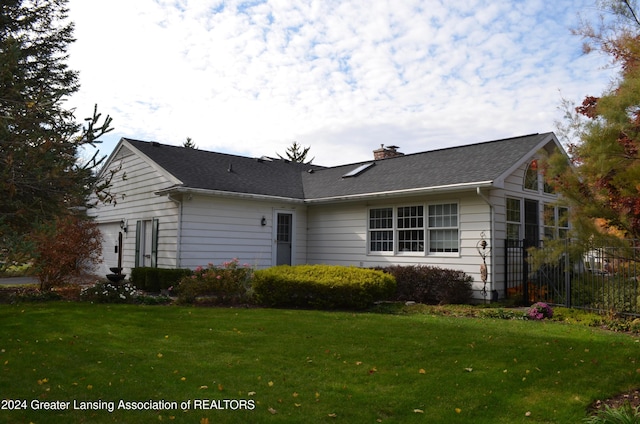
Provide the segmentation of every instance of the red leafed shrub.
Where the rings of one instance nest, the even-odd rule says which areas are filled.
[[[445,269],[436,266],[416,265],[392,265],[381,269],[393,275],[397,282],[396,300],[407,301],[414,301],[426,304],[461,304],[470,303],[472,296],[472,277],[459,270]]]
[[[34,267],[41,286],[41,290],[49,290],[53,287],[61,285],[76,277],[80,276],[96,264],[101,262],[102,248],[102,236],[96,223],[87,219],[71,216],[66,216],[41,226],[31,237],[34,247]]]

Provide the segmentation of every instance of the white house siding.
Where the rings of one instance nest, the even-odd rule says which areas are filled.
[[[434,196],[415,198],[396,199],[388,201],[345,203],[330,205],[317,205],[309,206],[308,217],[308,262],[363,267],[385,266],[393,264],[431,265],[463,271],[474,278],[474,290],[481,290],[483,285],[480,276],[480,267],[482,260],[477,250],[477,245],[483,231],[488,241],[491,236],[489,205],[474,192],[461,192],[444,196]],[[460,252],[456,254],[414,254],[368,253],[368,212],[370,207],[396,207],[422,204],[426,206],[435,203],[459,203],[459,221]],[[491,269],[491,258],[487,257],[488,268]]]
[[[115,229],[120,230],[120,221],[124,218],[127,229],[127,233],[123,232],[123,272],[129,275],[135,264],[136,222],[140,220],[151,220],[155,218],[159,220],[157,266],[161,268],[172,268],[176,267],[177,225],[179,209],[177,204],[164,196],[159,196],[152,193],[158,190],[176,184],[139,157],[124,147],[119,153],[113,157],[109,165],[109,169],[116,169],[121,166],[120,170],[113,179],[110,191],[116,194],[117,204],[100,204],[95,208],[89,210],[88,215],[95,217],[102,231],[108,234],[103,245],[103,256],[105,260],[95,272],[99,274],[111,273],[108,268],[117,266],[117,256],[114,256],[114,239],[117,243],[117,234],[113,234]]]
[[[306,220],[304,204],[294,205],[261,200],[193,194],[185,196],[183,202],[181,237],[180,262],[181,267],[193,268],[211,263],[217,265],[235,258],[256,268],[263,268],[273,265],[273,254],[275,250],[274,219],[276,211],[291,212],[294,216],[294,238],[292,260],[294,264],[306,263]],[[266,226],[261,223],[263,216],[266,221]]]

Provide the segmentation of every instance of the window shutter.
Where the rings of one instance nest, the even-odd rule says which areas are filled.
[[[140,260],[141,238],[142,228],[143,222],[141,221],[137,221],[136,224],[136,230],[135,251],[135,266],[136,268],[140,266]]]
[[[153,268],[157,267],[158,241],[158,236],[159,220],[155,217],[152,222],[152,236],[151,245],[152,243],[151,250],[151,265]]]

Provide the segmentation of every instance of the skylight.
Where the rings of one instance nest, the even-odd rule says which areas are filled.
[[[347,178],[354,177],[358,175],[366,170],[375,164],[374,162],[370,162],[361,165],[347,173],[342,176],[342,178]]]

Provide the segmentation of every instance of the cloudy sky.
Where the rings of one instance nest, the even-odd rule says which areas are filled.
[[[615,73],[606,67],[607,57],[582,54],[582,40],[569,32],[578,22],[577,14],[596,15],[594,0],[263,0],[232,1],[206,0],[112,0],[100,2],[69,0],[70,18],[76,23],[76,41],[71,47],[69,65],[80,72],[81,91],[68,101],[79,119],[91,114],[94,104],[113,118],[114,131],[104,138],[100,151],[109,154],[121,136],[180,145],[190,136],[200,149],[251,156],[284,154],[293,141],[311,148],[310,155],[318,165],[334,165],[369,160],[380,144],[400,146],[400,152],[409,153],[539,132],[554,131],[562,98],[580,102],[585,95],[600,95]]]

